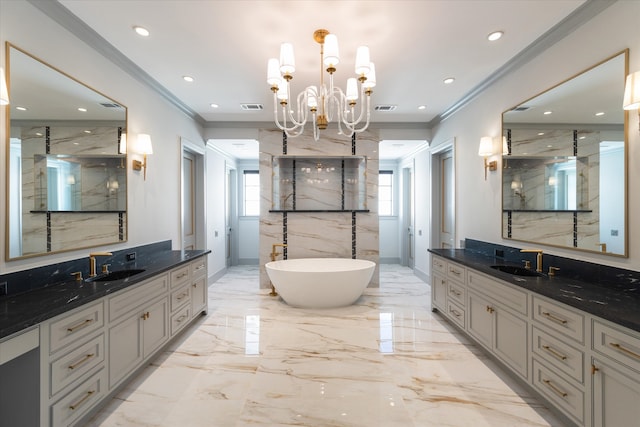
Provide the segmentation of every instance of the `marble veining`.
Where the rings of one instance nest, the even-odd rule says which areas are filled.
[[[422,282],[406,267],[383,265],[380,269],[380,288],[368,288],[355,305],[336,309],[320,310],[292,308],[279,299],[267,296],[268,290],[258,288],[259,270],[257,266],[232,267],[224,277],[210,286],[208,315],[197,322],[178,340],[106,405],[86,426],[92,427],[135,426],[243,427],[247,426],[382,427],[466,426],[563,426],[562,422],[556,418],[536,399],[506,376],[502,370],[474,345],[430,309],[429,286]]]

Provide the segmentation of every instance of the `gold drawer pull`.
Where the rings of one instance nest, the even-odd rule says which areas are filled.
[[[188,292],[186,292],[182,294],[176,298],[179,301],[185,297],[188,296]]]
[[[203,264],[199,265],[199,266],[195,268],[195,271],[197,271],[202,269],[206,266]]]
[[[184,277],[188,276],[188,272],[186,272],[181,274],[175,277],[178,279],[180,279]]]
[[[455,268],[450,268],[449,271],[454,274],[458,276],[462,275],[461,274],[461,272],[454,269]]]
[[[140,317],[144,320],[145,320],[149,319],[150,315],[150,312],[146,312]]]
[[[85,402],[95,391],[89,390],[91,391],[87,391],[87,392],[83,398],[76,403],[69,406],[69,409],[74,410],[75,410]]]
[[[544,349],[555,357],[559,359],[559,360],[563,360],[563,361],[567,359],[567,356],[563,355],[547,345],[542,345],[543,349]]]
[[[486,307],[486,311],[490,313],[490,314],[494,314],[492,313],[496,310],[492,307],[488,306]]]
[[[95,320],[93,319],[86,319],[81,323],[75,326],[67,328],[67,331],[70,332],[74,332],[79,329],[81,329],[87,326]]]
[[[93,354],[88,354],[80,360],[73,364],[68,366],[68,369],[72,370],[84,363],[86,362],[95,356],[95,354],[91,353]]]
[[[196,283],[192,284],[193,289],[194,288],[197,288],[199,286],[197,285],[199,284]]]
[[[560,324],[567,324],[568,322],[567,320],[559,318],[560,317],[555,316],[548,312],[542,312],[542,316],[543,315],[549,319]]]
[[[178,323],[180,323],[187,318],[187,317],[186,313],[185,315],[183,315],[179,318],[175,321]]]
[[[543,381],[547,386],[548,387],[559,396],[563,398],[566,398],[568,395],[569,394],[557,388],[550,380],[544,379],[543,380]]]
[[[635,358],[640,359],[640,354],[628,349],[617,343],[609,343],[609,345],[626,354]]]
[[[461,292],[458,291],[454,289],[450,289],[450,293],[457,296],[461,296]]]
[[[461,316],[461,312],[460,314],[457,310],[451,308],[449,309],[450,313],[451,313],[458,318],[462,317]]]

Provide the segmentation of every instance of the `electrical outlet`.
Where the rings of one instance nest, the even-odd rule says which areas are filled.
[[[619,231],[616,229],[612,229],[611,232],[611,236],[618,236]]]
[[[126,261],[132,261],[136,260],[136,252],[126,253]]]
[[[0,283],[0,296],[9,294],[8,293],[8,284],[7,282],[4,282]]]
[[[500,257],[503,258],[504,256],[504,252],[503,250],[495,249],[495,255],[496,257]]]

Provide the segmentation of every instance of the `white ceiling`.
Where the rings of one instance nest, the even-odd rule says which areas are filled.
[[[229,122],[269,122],[273,120],[272,94],[266,82],[266,65],[269,58],[278,56],[280,43],[288,40],[294,44],[297,69],[291,84],[296,91],[319,81],[319,45],[311,38],[315,29],[325,28],[338,36],[341,56],[335,80],[342,86],[347,77],[351,77],[356,47],[364,43],[370,47],[372,61],[376,64],[377,85],[372,96],[372,105],[389,104],[398,106],[394,112],[372,112],[372,121],[380,126],[388,123],[431,124],[480,86],[497,71],[583,4],[585,0],[542,0],[314,1],[130,0],[126,1],[98,0],[87,1],[58,0],[67,8],[151,77],[191,111],[196,119],[208,126],[229,126]],[[264,111],[242,111],[241,103],[264,104]],[[505,36],[497,42],[488,42],[487,35],[496,30],[504,30]],[[131,29],[135,25],[145,26],[152,34],[144,39]],[[442,80],[454,76],[455,82],[446,86]],[[186,74],[196,80],[189,84],[181,78]],[[210,103],[218,104],[220,108],[211,108]]]

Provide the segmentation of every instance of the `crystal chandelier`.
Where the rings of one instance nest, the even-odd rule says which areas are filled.
[[[339,60],[337,36],[324,29],[314,31],[314,40],[320,44],[320,86],[309,86],[297,95],[295,106],[291,97],[290,82],[296,69],[292,43],[281,43],[280,60],[271,57],[268,62],[267,81],[273,93],[274,105],[274,119],[277,126],[289,136],[295,137],[301,134],[310,116],[312,120],[314,141],[319,139],[319,131],[327,128],[328,122],[337,121],[339,132],[353,134],[366,130],[370,121],[370,96],[376,81],[374,64],[370,60],[368,47],[364,46],[357,47],[355,70],[357,77],[347,79],[346,92],[334,85],[333,77]],[[328,88],[325,83],[324,65],[328,74]],[[358,98],[363,99],[357,112],[356,107]],[[282,108],[279,114],[278,102]]]

